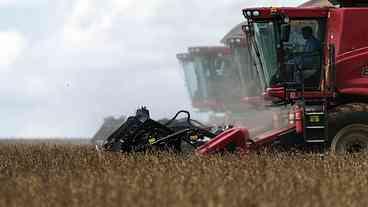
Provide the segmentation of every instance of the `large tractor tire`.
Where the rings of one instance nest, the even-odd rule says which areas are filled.
[[[331,144],[331,149],[334,154],[339,154],[360,153],[362,152],[367,153],[368,151],[368,125],[362,124],[351,124],[340,130],[336,136],[334,138]]]
[[[362,103],[351,103],[349,104],[341,105],[332,110],[329,114],[329,137],[331,145],[331,152],[335,154],[339,154],[360,153],[368,152],[368,104]]]

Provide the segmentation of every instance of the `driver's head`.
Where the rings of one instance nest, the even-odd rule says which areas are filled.
[[[308,26],[304,27],[302,29],[302,34],[304,39],[308,39],[312,37],[313,35],[313,31],[312,27]]]

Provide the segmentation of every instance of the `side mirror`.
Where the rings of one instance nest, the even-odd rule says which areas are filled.
[[[289,24],[285,24],[281,25],[281,32],[280,37],[282,42],[288,42],[290,38],[290,31],[291,29]]]

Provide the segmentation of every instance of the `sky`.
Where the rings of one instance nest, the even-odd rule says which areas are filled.
[[[243,21],[240,8],[266,6],[295,6],[301,4],[304,0],[209,0],[205,1],[193,0],[75,0],[0,0],[0,114],[1,118],[0,137],[91,137],[102,123],[105,116],[131,115],[138,106],[148,106],[154,118],[171,117],[177,111],[183,109],[191,110],[190,100],[181,73],[179,64],[175,57],[176,53],[185,52],[189,46],[219,45],[220,39],[234,26]]]

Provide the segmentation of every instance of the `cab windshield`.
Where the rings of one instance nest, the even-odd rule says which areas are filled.
[[[259,22],[254,24],[254,38],[251,39],[250,45],[252,45],[251,51],[253,52],[252,54],[259,76],[263,89],[270,87],[271,80],[277,73],[278,67],[277,60],[276,41],[277,43],[276,37],[275,26],[273,22]]]
[[[280,42],[280,29],[281,25],[273,21],[263,21],[253,23],[253,27],[254,33],[248,38],[251,45],[252,56],[256,64],[262,83],[265,88],[284,82],[303,82],[306,87],[318,88],[321,76],[322,58],[323,26],[323,21],[316,19],[296,19],[290,21],[290,35],[287,42]]]
[[[199,86],[197,78],[197,75],[195,70],[194,63],[193,61],[182,61],[182,66],[184,70],[184,75],[186,86],[191,98],[193,99],[196,93],[197,95],[199,87]]]
[[[218,55],[212,54],[208,55],[198,56],[194,57],[194,63],[198,82],[198,86],[201,92],[203,98],[209,101],[222,101],[233,94],[239,94],[239,90],[238,92],[234,85],[240,83],[237,81],[238,77],[233,63],[229,55]]]

